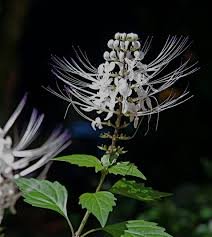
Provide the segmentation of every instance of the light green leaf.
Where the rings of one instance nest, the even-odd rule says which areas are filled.
[[[53,159],[59,161],[64,161],[72,164],[77,165],[81,167],[91,167],[95,168],[96,173],[97,172],[105,168],[101,165],[101,164],[100,160],[94,156],[90,155],[80,154],[73,154],[75,155],[71,155],[55,158]]]
[[[79,203],[83,206],[81,207],[85,208],[96,217],[99,221],[102,227],[104,227],[106,223],[108,218],[109,212],[111,212],[114,205],[115,206],[116,205],[115,202],[116,199],[112,193],[105,191],[98,191],[100,192],[92,193],[85,193],[80,196],[80,199]]]
[[[145,187],[143,184],[135,182],[136,181],[130,181],[125,179],[121,179],[114,184],[109,191],[110,191],[115,194],[117,194],[135,199],[142,201],[152,201],[160,199],[163,197],[166,197],[171,195],[172,194],[168,193],[156,191],[149,187]]]
[[[132,163],[128,162],[119,162],[112,166],[108,169],[109,173],[113,173],[111,174],[126,176],[126,175],[131,176],[133,176],[141,178],[145,180],[146,180],[146,178],[142,173],[137,167],[137,166]]]
[[[110,234],[114,237],[170,237],[172,236],[166,233],[164,228],[158,226],[156,223],[144,221],[145,220],[131,220],[129,221],[112,225],[109,225],[103,228],[102,230]]]
[[[59,213],[65,217],[67,217],[67,212],[66,207],[68,195],[66,188],[59,183],[57,182],[52,182],[45,180],[39,180],[31,178],[30,179],[24,178],[20,178],[16,180],[17,187],[18,186],[22,193],[23,198],[24,196],[24,201],[32,205],[32,206],[49,209],[53,210]]]

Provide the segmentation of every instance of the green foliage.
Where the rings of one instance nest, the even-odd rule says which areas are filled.
[[[140,201],[152,201],[160,199],[163,197],[166,197],[172,195],[169,193],[167,193],[156,191],[149,187],[146,187],[142,184],[138,183],[135,181],[131,181],[124,179],[122,179],[118,181],[111,187],[110,191],[115,194],[117,194],[131,198],[136,199]]]
[[[114,205],[115,206],[116,205],[115,202],[116,199],[112,193],[105,191],[98,191],[100,192],[92,193],[85,193],[80,196],[80,201],[79,201],[83,208],[85,208],[97,218],[100,223],[102,227],[104,227],[107,221],[109,213],[110,212],[112,211]]]
[[[60,161],[64,161],[72,164],[77,165],[81,167],[91,167],[95,168],[96,173],[104,168],[101,164],[101,163],[98,158],[94,157],[96,156],[81,154],[73,154],[75,155],[70,155],[56,158],[53,160]]]
[[[30,178],[31,179],[24,178],[20,178],[16,180],[17,187],[18,186],[22,193],[23,198],[24,196],[24,201],[32,205],[32,206],[49,209],[53,210],[65,217],[67,217],[67,212],[66,207],[68,195],[66,188],[59,183],[57,182],[50,182],[46,180],[41,180]]]
[[[119,237],[123,235],[125,230],[126,230],[127,226],[126,228],[126,222],[123,222],[114,224],[106,226],[102,229],[102,230],[108,233],[114,237]]]
[[[117,175],[128,176],[126,175],[131,176],[133,176],[138,177],[145,180],[147,179],[145,177],[140,170],[138,170],[137,166],[132,163],[128,162],[119,162],[109,168],[108,170],[110,174],[111,173]]]
[[[198,186],[199,185],[188,184],[182,185],[175,191],[175,199],[168,199],[161,202],[157,202],[152,205],[149,204],[148,208],[137,217],[143,219],[157,222],[161,225],[165,227],[171,233],[175,236],[188,237],[208,237],[212,236],[212,227],[211,223],[212,217],[212,193],[211,184],[205,185],[202,184]]]
[[[170,237],[172,236],[166,233],[164,228],[158,226],[156,223],[144,221],[142,220],[131,220],[129,221],[112,225],[109,225],[102,229],[106,232],[110,234],[114,237]]]

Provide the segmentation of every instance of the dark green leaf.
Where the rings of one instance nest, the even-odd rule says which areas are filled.
[[[152,201],[160,199],[160,198],[169,196],[172,194],[163,192],[156,191],[149,187],[146,187],[142,184],[134,182],[136,181],[131,181],[123,179],[121,179],[114,184],[110,190],[112,193],[117,194],[135,199],[142,201]]]
[[[126,222],[123,222],[119,223],[111,225],[105,226],[103,229],[104,231],[115,237],[118,237],[123,235],[125,230],[126,230]]]
[[[131,220],[133,221],[128,221],[126,225],[127,227],[127,229],[122,237],[171,237],[169,234],[165,233],[165,229],[161,227],[157,226],[157,223],[149,222],[141,220]]]
[[[66,188],[59,183],[57,182],[50,182],[46,180],[39,180],[31,178],[31,179],[24,178],[20,178],[16,180],[17,187],[18,186],[22,193],[23,198],[24,196],[24,201],[32,205],[32,206],[49,209],[53,210],[57,212],[66,217],[67,217],[67,212],[66,207],[68,195]]]
[[[102,229],[104,231],[110,234],[114,237],[170,237],[172,236],[166,233],[164,228],[157,226],[157,224],[152,222],[149,222],[141,220],[131,220],[129,221],[117,224],[111,225],[109,225]]]
[[[145,180],[146,180],[146,178],[142,173],[140,170],[138,170],[137,166],[129,162],[119,162],[112,166],[108,169],[109,173],[112,173],[116,175],[120,175],[124,176],[128,175],[129,176],[133,176],[141,178]]]
[[[71,155],[55,158],[54,160],[60,161],[64,161],[72,164],[77,165],[81,167],[91,167],[95,168],[96,173],[104,168],[101,164],[100,160],[94,156],[90,155],[80,154],[73,154],[75,155]]]
[[[79,201],[83,208],[85,208],[96,217],[99,221],[102,227],[104,227],[106,223],[108,218],[109,212],[111,212],[114,205],[115,206],[116,205],[115,202],[116,199],[112,193],[105,191],[99,191],[101,192],[91,193],[85,193],[80,196],[80,201]]]

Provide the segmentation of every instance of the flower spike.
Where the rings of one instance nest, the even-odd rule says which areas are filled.
[[[190,63],[190,58],[166,74],[163,69],[167,68],[170,63],[187,50],[190,45],[188,37],[169,36],[159,54],[152,61],[148,62],[145,57],[150,48],[152,38],[148,37],[143,44],[139,41],[138,35],[133,33],[118,33],[115,34],[114,39],[110,39],[107,44],[109,49],[103,53],[103,57],[105,61],[96,68],[92,65],[85,54],[79,48],[79,52],[75,51],[77,56],[78,62],[72,58],[69,62],[66,58],[60,58],[53,56],[54,67],[53,72],[59,80],[63,83],[64,87],[57,92],[49,87],[46,89],[58,97],[67,101],[75,108],[78,113],[89,120],[94,129],[103,127],[101,121],[106,121],[121,112],[124,117],[134,124],[135,129],[138,126],[140,118],[147,115],[149,123],[152,114],[158,114],[162,111],[173,107],[182,103],[190,98],[188,91],[184,91],[181,95],[177,97],[172,94],[162,102],[159,99],[159,94],[164,91],[172,87],[179,79],[189,75],[198,70],[197,63]],[[89,113],[94,111],[97,113],[95,117],[91,117]],[[121,110],[117,109],[121,106]]]
[[[63,130],[62,127],[55,129],[46,141],[40,147],[34,148],[28,148],[36,139],[41,125],[44,118],[44,114],[39,114],[37,110],[33,109],[32,113],[25,131],[17,143],[18,144],[13,144],[13,139],[8,133],[12,127],[22,111],[26,103],[27,95],[25,95],[3,128],[0,127],[0,224],[3,217],[4,211],[7,207],[13,208],[18,196],[17,189],[14,180],[20,177],[26,176],[38,169],[45,166],[51,159],[63,150],[70,145],[70,136],[67,130]]]

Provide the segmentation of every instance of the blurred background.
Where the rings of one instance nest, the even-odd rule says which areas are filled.
[[[212,194],[211,183],[212,179],[211,132],[212,77],[212,44],[211,13],[210,8],[191,8],[190,0],[179,1],[175,8],[143,8],[143,1],[131,2],[126,4],[120,1],[102,1],[98,3],[90,2],[63,0],[58,1],[48,0],[0,0],[0,120],[2,126],[27,90],[29,94],[28,106],[39,108],[40,112],[45,112],[47,122],[43,128],[43,134],[47,134],[50,129],[61,123],[67,127],[72,135],[72,145],[62,154],[84,153],[100,155],[96,146],[102,142],[94,132],[88,123],[81,118],[70,108],[68,116],[63,120],[67,104],[46,91],[40,86],[55,85],[55,78],[51,72],[51,55],[74,57],[74,52],[72,46],[80,46],[82,50],[86,51],[91,61],[97,67],[102,61],[102,55],[106,48],[107,41],[117,32],[133,32],[139,34],[140,38],[150,35],[154,36],[152,48],[159,52],[165,40],[168,35],[188,35],[193,43],[191,47],[182,57],[192,57],[194,61],[198,59],[200,67],[199,71],[185,79],[185,87],[189,82],[189,88],[194,97],[185,103],[173,109],[160,113],[159,129],[155,132],[155,120],[152,121],[152,127],[145,137],[145,125],[138,133],[135,139],[126,144],[128,152],[122,159],[128,159],[137,164],[147,178],[146,185],[161,191],[174,193],[172,197],[158,202],[144,204],[139,202],[122,198],[115,211],[110,217],[109,222],[125,220],[131,218],[144,218],[148,220],[157,222],[166,228],[169,233],[176,237],[207,237],[212,236]],[[6,235],[10,237],[27,236],[37,237],[68,236],[68,229],[61,217],[49,211],[31,207],[19,200],[17,204],[17,214],[12,216],[8,213],[3,223]],[[78,205],[77,197],[84,192],[94,190],[97,176],[91,171],[61,163],[54,163],[49,171],[48,180],[57,180],[66,186],[70,192],[69,207],[71,217],[76,226],[83,213]],[[87,226],[95,224],[95,219],[91,219]],[[111,178],[106,185],[110,185],[115,181]]]

